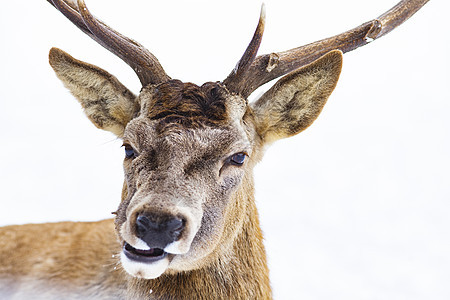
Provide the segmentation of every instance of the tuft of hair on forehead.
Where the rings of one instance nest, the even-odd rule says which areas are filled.
[[[209,82],[199,86],[192,83],[184,83],[178,80],[171,80],[157,86],[153,92],[152,97],[146,107],[147,108],[145,113],[148,118],[152,120],[160,120],[158,128],[162,129],[169,125],[179,125],[186,128],[196,128],[206,126],[216,127],[222,125],[228,118],[226,103],[228,92],[225,87],[217,83]]]

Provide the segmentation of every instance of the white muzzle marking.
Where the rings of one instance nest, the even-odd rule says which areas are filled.
[[[150,263],[137,262],[129,259],[122,251],[121,256],[121,263],[126,272],[135,277],[146,279],[154,279],[160,276],[165,272],[168,267],[169,263],[169,259],[167,256],[157,261]]]

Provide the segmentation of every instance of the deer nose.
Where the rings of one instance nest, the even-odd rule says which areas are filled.
[[[141,239],[151,248],[157,248],[164,249],[169,244],[178,240],[182,233],[185,226],[185,222],[183,219],[176,217],[145,213],[137,215],[136,222],[136,235]]]

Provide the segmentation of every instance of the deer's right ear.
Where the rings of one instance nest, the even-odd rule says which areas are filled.
[[[336,85],[339,77],[342,65],[342,52],[337,49],[326,54],[308,65],[290,73],[282,78],[270,89],[265,93],[255,102],[251,104],[255,116],[256,130],[265,143],[270,143],[276,140],[294,135],[302,131],[312,124],[315,119],[317,118]]]
[[[81,104],[87,116],[98,128],[110,131],[120,137],[122,136],[126,125],[133,117],[139,108],[135,95],[131,92],[112,75],[100,68],[90,64],[77,60],[65,52],[56,48],[51,48],[49,55],[49,61],[57,76],[77,99]]]

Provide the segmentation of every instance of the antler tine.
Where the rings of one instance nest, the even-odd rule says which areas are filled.
[[[150,84],[158,84],[171,79],[165,72],[156,57],[141,45],[133,40],[122,35],[94,17],[87,8],[83,0],[78,0],[77,4],[69,0],[47,0],[81,30],[101,45],[119,57],[131,67],[133,68],[143,86]]]
[[[69,4],[64,1],[54,0],[47,0],[47,2],[48,2],[58,10],[65,16],[75,25],[86,34],[98,42],[99,42],[96,38],[89,30],[85,25],[80,15],[79,15],[77,6],[69,0]]]
[[[252,39],[246,50],[234,69],[229,75],[223,82],[226,87],[231,91],[238,93],[242,90],[243,86],[241,85],[244,83],[243,79],[251,65],[254,61],[258,51],[262,38],[264,30],[265,24],[265,7],[264,2],[261,7],[259,22]]]
[[[255,90],[262,85],[272,80],[310,63],[330,51],[336,49],[338,49],[345,53],[365,45],[378,38],[386,34],[404,22],[426,4],[430,0],[402,0],[398,4],[376,19],[365,23],[355,28],[335,36],[283,52],[267,54],[258,56],[249,68],[243,77],[240,87],[239,93],[246,98]]]

